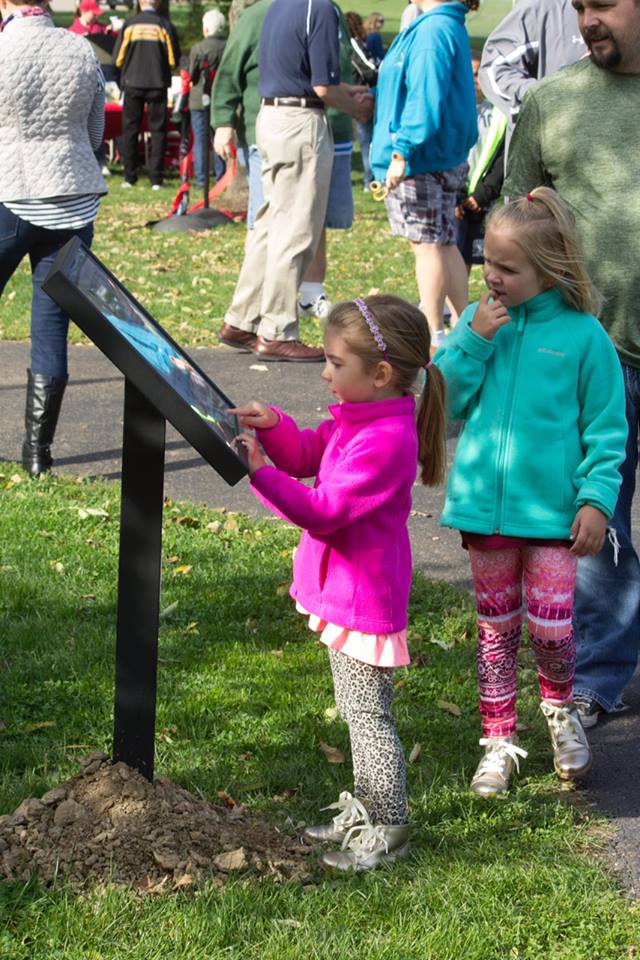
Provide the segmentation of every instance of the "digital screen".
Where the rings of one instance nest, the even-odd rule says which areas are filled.
[[[239,432],[238,420],[229,413],[227,400],[203,374],[196,369],[177,344],[168,338],[157,324],[127,295],[126,291],[103,270],[100,263],[83,249],[79,249],[67,272],[69,278],[110,324],[189,406],[195,415],[211,428],[236,452],[234,441]]]

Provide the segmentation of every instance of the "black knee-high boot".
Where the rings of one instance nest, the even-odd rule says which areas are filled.
[[[22,449],[22,465],[31,477],[35,477],[51,468],[53,462],[50,449],[54,436],[68,377],[53,377],[40,374],[33,374],[27,369],[28,377],[25,416],[25,437]]]

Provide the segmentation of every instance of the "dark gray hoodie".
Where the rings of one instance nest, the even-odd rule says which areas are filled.
[[[525,92],[537,81],[578,60],[586,53],[587,49],[578,28],[577,15],[569,0],[520,0],[490,35],[484,47],[479,75],[480,85],[487,99],[506,115],[509,127],[513,129]]]

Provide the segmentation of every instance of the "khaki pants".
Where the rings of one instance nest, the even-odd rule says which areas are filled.
[[[233,299],[224,321],[240,329],[258,333],[267,340],[298,339],[297,292],[301,281],[314,256],[324,224],[333,162],[333,141],[324,111],[307,108],[262,106],[257,119],[257,142],[262,158],[262,180],[264,199],[249,239]]]

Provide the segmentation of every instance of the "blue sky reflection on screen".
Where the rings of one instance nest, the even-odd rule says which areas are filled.
[[[95,260],[83,250],[79,250],[75,261],[69,272],[70,278],[87,298],[148,364],[154,368],[163,378],[188,404],[195,413],[224,439],[231,446],[237,434],[237,424],[235,418],[228,414],[226,403],[213,387],[192,365],[184,354],[163,335],[162,331],[151,322],[121,287],[112,280]]]

